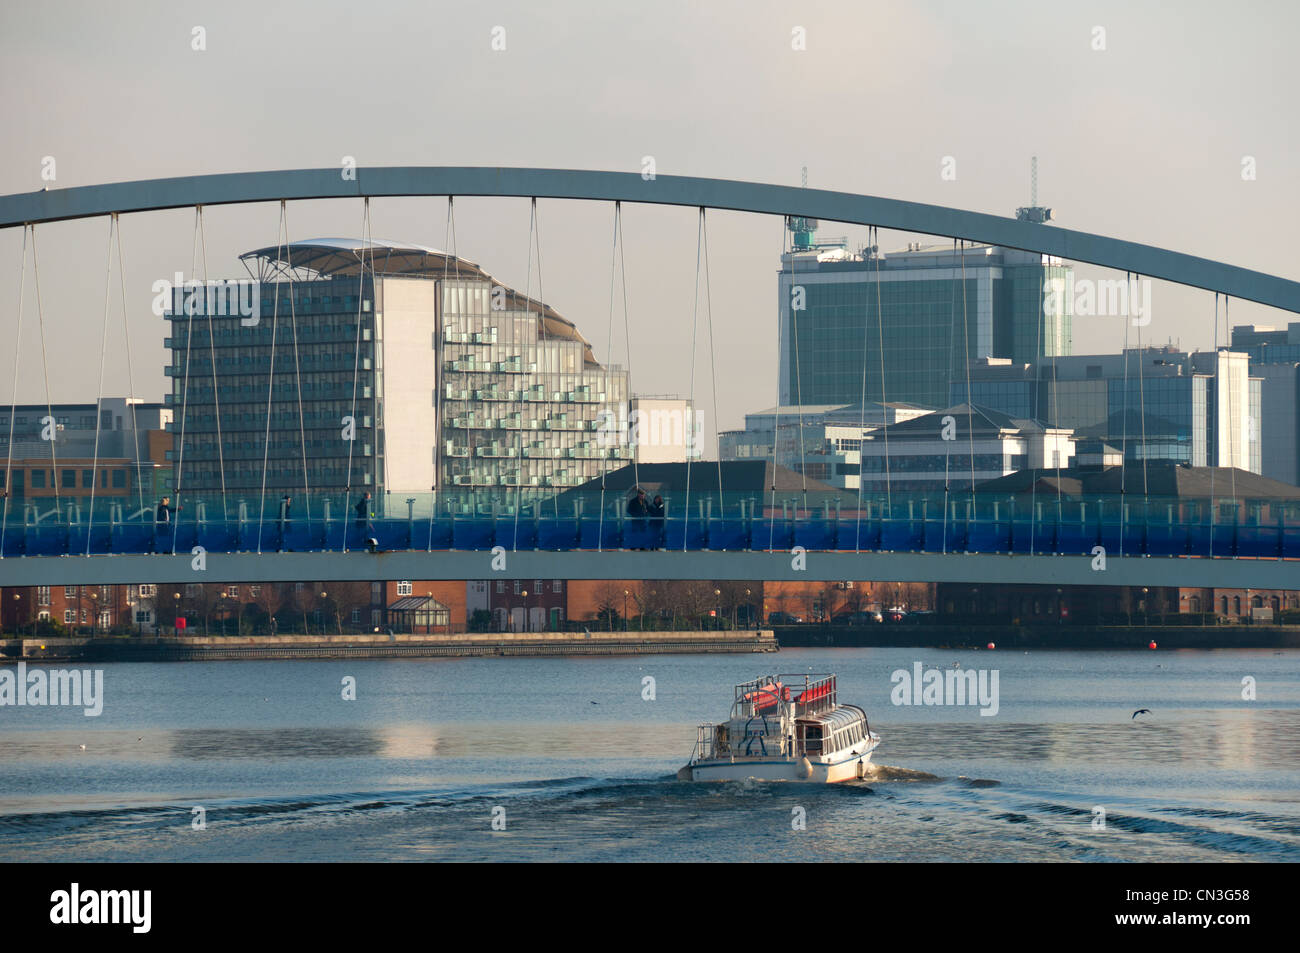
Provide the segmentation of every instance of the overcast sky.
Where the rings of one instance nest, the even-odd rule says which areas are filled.
[[[56,159],[54,188],[188,174],[337,166],[346,154],[366,165],[500,165],[640,171],[643,156],[654,156],[658,172],[798,185],[804,165],[811,185],[1008,215],[1029,201],[1029,156],[1039,156],[1039,202],[1055,208],[1057,225],[1147,243],[1300,280],[1294,229],[1300,209],[1300,125],[1296,121],[1298,5],[1291,2],[923,3],[623,2],[483,3],[372,2],[54,3],[5,4],[0,13],[0,194],[39,190],[43,158]],[[740,426],[744,413],[770,405],[776,396],[776,275],[783,239],[780,219],[719,212],[710,214],[710,273],[719,383],[714,409],[707,349],[698,350],[694,386],[709,431]],[[697,218],[691,209],[625,207],[633,387],[643,393],[689,393]],[[93,401],[98,393],[108,222],[92,220],[41,226],[37,231],[52,399]],[[543,294],[578,325],[601,359],[627,360],[620,312],[609,335],[611,207],[545,200],[540,203]],[[131,215],[122,221],[135,392],[150,400],[162,399],[165,325],[149,311],[152,281],[191,269],[193,211]],[[524,288],[529,233],[527,200],[457,200],[457,250],[505,282]],[[238,253],[276,242],[276,205],[207,209],[207,266],[212,277],[243,276]],[[1157,283],[1149,339],[1205,348],[1213,341],[1213,295]],[[443,247],[446,200],[416,197],[372,202],[374,236]],[[0,401],[9,402],[17,311],[20,230],[0,232]],[[360,234],[360,201],[291,204],[287,220],[294,239]],[[45,394],[30,259],[17,400],[42,402]],[[1118,317],[1075,319],[1075,353],[1116,351],[1124,333]],[[104,395],[125,394],[129,386],[120,310],[112,311]],[[1288,314],[1237,302],[1231,322],[1286,325]],[[826,224],[822,232],[864,242],[866,229]],[[883,232],[886,250],[917,237]],[[206,51],[191,49],[195,26],[205,28]],[[956,179],[941,178],[944,156],[955,158]],[[794,28],[803,27],[807,49],[791,49]],[[506,50],[491,49],[496,26],[505,30]],[[1242,179],[1246,156],[1253,157],[1256,179]]]

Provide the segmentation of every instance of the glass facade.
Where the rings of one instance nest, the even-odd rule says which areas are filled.
[[[986,357],[1003,357],[1027,363],[1044,356],[1070,354],[1072,329],[1069,299],[1059,315],[1044,304],[1046,282],[1066,279],[1071,270],[1055,259],[984,246],[967,249],[963,257],[939,246],[918,248],[882,257],[822,262],[814,255],[784,255],[779,285],[782,324],[780,392],[784,403],[820,404],[903,401],[933,408],[948,406],[957,383],[962,382],[968,361]]]
[[[912,281],[881,284],[879,309],[884,321],[878,327],[876,283],[807,284],[807,310],[793,314],[793,339],[786,344],[797,378],[788,382],[791,391],[802,395],[803,403],[858,403],[865,391],[867,400],[903,401],[938,407],[945,399],[950,368],[963,369],[967,356],[978,357],[975,338],[965,342],[959,307],[955,322],[952,304],[955,285],[950,281]],[[968,295],[975,296],[975,280],[967,280]],[[883,354],[883,391],[881,360]]]
[[[373,280],[368,277],[289,282],[262,285],[257,325],[243,327],[240,316],[194,316],[169,314],[172,387],[168,402],[176,417],[168,429],[176,436],[173,457],[180,469],[176,486],[196,494],[222,490],[222,462],[227,490],[301,491],[305,480],[312,489],[380,486],[383,463],[382,435],[376,420],[382,379],[377,367]],[[346,416],[355,417],[356,431],[349,475],[347,442],[341,436]]]
[[[378,502],[385,490],[404,494],[445,487],[512,488],[495,496],[514,499],[521,491],[578,485],[630,460],[626,424],[629,387],[626,370],[600,366],[573,325],[548,308],[502,287],[467,262],[457,265],[458,276],[444,279],[435,272],[446,267],[439,256],[427,271],[388,276],[341,274],[260,284],[260,320],[248,327],[238,317],[169,315],[172,391],[167,402],[175,411],[173,457],[181,468],[177,486],[188,494],[256,493],[272,500],[281,495],[346,489],[370,490]],[[387,453],[385,438],[400,432]]]
[[[1210,392],[1210,380],[1200,375],[1156,378],[1139,382],[1134,375],[1126,380],[1113,378],[1107,382],[1109,405],[1108,433],[1103,438],[1124,452],[1126,461],[1165,460],[1205,467],[1208,450],[1207,405]]]
[[[481,280],[448,281],[442,293],[441,370],[442,482],[448,486],[564,487],[578,485],[628,461],[632,455],[622,429],[612,430],[628,400],[628,374],[620,368],[607,368],[585,359],[587,345],[581,338],[549,336],[534,310],[492,310],[492,283]]]

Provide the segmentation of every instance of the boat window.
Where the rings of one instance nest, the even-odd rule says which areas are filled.
[[[822,753],[822,729],[820,725],[808,725],[806,728],[805,741],[805,750],[807,754],[816,755]]]

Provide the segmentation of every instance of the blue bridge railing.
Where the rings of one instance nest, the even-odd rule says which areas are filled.
[[[1110,555],[1300,558],[1300,501],[1129,497],[1075,499],[959,493],[895,493],[858,499],[854,493],[816,498],[798,494],[718,493],[666,494],[662,520],[629,512],[625,493],[570,493],[524,502],[472,492],[446,491],[418,496],[386,496],[357,510],[358,498],[339,493],[292,497],[286,514],[281,501],[221,497],[181,498],[181,509],[159,522],[157,508],[119,499],[95,500],[93,515],[87,499],[3,500],[0,555],[12,557],[190,552],[197,545],[211,552],[492,550],[683,550],[754,551],[804,549],[826,551],[1090,555],[1099,545]]]

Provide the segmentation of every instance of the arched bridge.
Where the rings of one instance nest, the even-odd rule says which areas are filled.
[[[169,178],[50,190],[0,197],[0,228],[91,217],[187,207],[314,199],[419,196],[491,196],[647,203],[807,217],[982,242],[1140,274],[1300,313],[1300,283],[1220,262],[1132,242],[1010,218],[926,204],[841,192],[697,177],[577,170],[475,167],[384,167],[355,169],[350,179],[339,169],[284,170]]]
[[[1243,501],[1184,510],[1180,501],[1128,498],[1050,503],[940,495],[855,500],[851,511],[809,508],[795,500],[717,500],[715,509],[694,498],[657,528],[624,519],[619,499],[601,499],[563,513],[549,503],[506,514],[476,510],[461,518],[432,500],[426,517],[388,515],[363,528],[344,519],[350,500],[309,520],[207,514],[190,506],[178,526],[157,526],[152,508],[130,513],[106,505],[84,522],[79,506],[41,516],[17,514],[0,539],[0,585],[131,583],[184,578],[203,570],[209,578],[263,580],[551,578],[853,579],[1090,585],[1300,588],[1300,507],[1293,501]],[[0,228],[187,207],[320,199],[410,196],[492,196],[660,204],[821,219],[987,243],[1140,274],[1300,313],[1300,282],[1148,245],[994,215],[843,192],[671,175],[524,168],[394,167],[272,171],[184,177],[59,189],[0,197]]]

